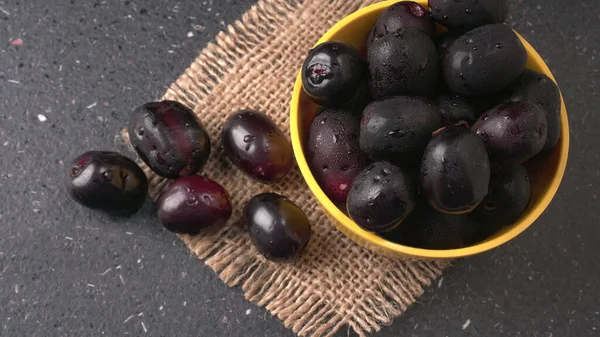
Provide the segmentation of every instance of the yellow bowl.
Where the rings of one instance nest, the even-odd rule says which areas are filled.
[[[565,171],[568,156],[569,142],[569,130],[567,114],[563,100],[561,95],[561,115],[562,129],[560,141],[552,153],[546,156],[529,161],[526,165],[532,182],[533,192],[531,201],[524,215],[515,223],[485,241],[475,245],[459,249],[441,250],[424,249],[406,246],[389,241],[362,229],[340,210],[335,205],[326,195],[316,181],[307,163],[304,151],[304,145],[310,124],[315,117],[317,107],[303,91],[300,73],[296,80],[291,103],[290,127],[293,147],[296,159],[302,174],[310,189],[329,217],[339,230],[359,244],[378,253],[388,256],[433,259],[462,257],[481,253],[499,246],[513,239],[531,225],[546,209],[557,191]],[[398,1],[385,1],[361,9],[343,19],[321,37],[317,45],[327,41],[341,41],[362,49],[369,31],[385,8]],[[545,74],[555,81],[554,77],[541,57],[523,37],[517,34],[528,52],[527,68],[532,69]],[[426,6],[426,0],[419,0],[420,5]]]

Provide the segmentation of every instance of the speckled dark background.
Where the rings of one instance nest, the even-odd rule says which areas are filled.
[[[113,149],[118,129],[125,125],[132,107],[159,97],[224,25],[231,23],[252,5],[252,0],[161,1],[27,0],[0,0],[0,336],[262,336],[277,337],[294,336],[277,320],[245,300],[240,290],[227,288],[203,262],[195,260],[176,237],[162,229],[148,204],[140,213],[122,222],[88,211],[70,201],[62,188],[64,164],[72,157],[88,149]],[[599,100],[600,60],[600,2],[593,0],[574,1],[515,0],[510,23],[542,53],[559,81],[570,115],[572,142],[569,165],[561,189],[548,210],[533,227],[512,242],[494,251],[459,261],[407,314],[374,336],[545,336],[600,336],[600,234],[599,199],[600,169],[598,126],[600,122]]]

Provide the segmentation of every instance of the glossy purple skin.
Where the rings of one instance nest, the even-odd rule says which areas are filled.
[[[559,89],[555,83],[547,76],[530,69],[526,69],[515,81],[504,90],[504,96],[501,100],[504,102],[509,101],[526,101],[540,105],[544,110],[547,122],[547,139],[542,151],[545,152],[551,151],[559,141],[561,132],[561,120],[560,116],[561,108],[561,101]]]
[[[193,174],[201,170],[208,160],[211,150],[211,145],[208,133],[197,119],[192,111],[180,103],[173,101],[163,101],[146,103],[134,110],[134,115],[129,124],[128,129],[130,141],[137,152],[147,165],[160,176],[173,179],[179,177]]]
[[[366,65],[359,52],[351,46],[342,42],[332,41],[318,45],[310,51],[302,67],[302,82],[304,91],[319,105],[329,107],[339,107],[343,106],[351,100],[355,95],[363,82],[366,69]]]
[[[293,151],[289,140],[271,119],[261,112],[246,110],[242,110],[230,116],[222,128],[222,143],[226,153],[234,165],[251,177],[265,183],[274,183],[279,181],[292,169],[294,162]]]
[[[244,218],[247,225],[249,235],[255,247],[267,258],[275,261],[289,259],[299,256],[310,240],[311,236],[311,228],[309,220],[303,211],[296,205],[283,196],[273,193],[264,193],[255,196],[246,204],[244,211]]]
[[[403,28],[382,37],[373,42],[368,50],[367,60],[369,71],[369,85],[372,96],[376,99],[399,95],[417,95],[430,96],[435,92],[438,75],[439,63],[435,45],[429,36],[414,28]]]
[[[351,218],[362,228],[368,231],[379,233],[388,231],[399,225],[413,210],[416,204],[415,197],[416,193],[413,180],[406,171],[388,162],[378,162],[370,165],[357,176],[352,185],[347,201],[347,211]]]
[[[547,124],[544,111],[539,105],[526,102],[510,102],[498,106],[483,114],[476,123],[472,126],[472,130],[485,142],[491,163],[503,164],[522,163],[538,154],[545,145],[547,137]]]
[[[482,202],[473,212],[474,217],[484,226],[488,227],[490,234],[501,228],[512,224],[522,216],[530,202],[532,191],[531,183],[527,171],[522,165],[514,164],[503,167],[497,172],[492,174],[489,186],[488,193]]]
[[[436,106],[428,100],[419,97],[407,96],[395,96],[370,103],[365,109],[361,118],[359,143],[362,151],[375,161],[383,160],[392,162],[404,167],[413,162],[418,162],[433,132],[441,126],[441,115]]]
[[[317,116],[312,123],[309,132],[307,143],[307,159],[312,172],[319,185],[332,201],[340,206],[344,207],[351,185],[355,178],[369,162],[368,158],[361,151],[358,143],[359,133],[359,117],[351,111],[346,109],[327,109]]]
[[[474,110],[467,101],[455,95],[443,95],[436,98],[436,103],[441,115],[443,125],[445,126],[457,123],[463,121],[467,122],[470,126],[476,119]]]
[[[91,151],[83,154],[74,159],[68,173],[68,192],[75,201],[89,208],[96,209],[115,215],[128,215],[137,211],[144,203],[148,190],[147,178],[142,170],[134,161],[115,152]]]
[[[503,24],[494,24],[480,27],[470,31],[460,37],[446,49],[442,62],[442,70],[445,81],[450,90],[458,94],[469,96],[495,93],[500,91],[516,79],[524,71],[527,58],[527,53],[523,45],[512,29]]]
[[[466,124],[449,125],[436,133],[427,146],[421,164],[421,191],[433,208],[441,212],[451,214],[460,214],[469,212],[475,208],[487,194],[490,177],[490,164],[484,143],[481,139],[471,132]]]
[[[367,40],[368,46],[377,39],[403,28],[414,28],[419,30],[431,38],[435,36],[436,29],[429,11],[416,2],[410,1],[403,1],[391,5],[381,14],[372,29]]]
[[[504,22],[508,14],[509,6],[508,0],[429,0],[428,4],[431,9],[431,13],[434,20],[453,31],[465,32],[486,24],[500,23]]]
[[[172,182],[163,189],[157,201],[157,214],[164,227],[168,230],[176,233],[189,234],[196,234],[206,228],[216,226],[222,226],[227,222],[232,213],[232,206],[228,195],[225,189],[217,183],[205,177],[196,175],[180,177]]]

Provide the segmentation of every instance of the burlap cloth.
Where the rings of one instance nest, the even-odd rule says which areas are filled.
[[[190,250],[216,272],[228,286],[241,286],[247,299],[267,309],[300,336],[331,336],[347,323],[360,337],[376,331],[402,313],[422,295],[424,288],[440,275],[448,263],[444,261],[401,261],[376,255],[352,242],[337,230],[324,214],[296,168],[281,183],[274,186],[266,186],[249,179],[229,163],[221,149],[219,138],[222,124],[229,114],[243,108],[257,109],[270,115],[285,133],[289,133],[289,104],[297,71],[308,51],[324,32],[345,16],[361,7],[377,1],[327,0],[261,0],[203,50],[194,62],[168,90],[163,99],[178,100],[193,109],[213,137],[214,151],[203,174],[221,183],[230,194],[235,211],[228,225],[221,229],[195,236],[180,236]],[[277,264],[266,260],[255,250],[241,224],[241,210],[250,197],[268,190],[283,194],[301,206],[311,220],[313,233],[311,241],[301,259],[295,263]],[[167,182],[144,167],[151,181],[150,195],[154,199]]]

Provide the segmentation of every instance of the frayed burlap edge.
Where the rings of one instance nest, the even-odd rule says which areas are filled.
[[[403,261],[375,255],[355,244],[338,232],[323,213],[306,186],[298,170],[294,169],[282,183],[274,186],[266,186],[252,181],[230,165],[221,150],[218,138],[221,126],[228,114],[240,108],[256,108],[270,115],[284,131],[288,132],[288,107],[296,72],[306,52],[328,28],[340,19],[359,8],[375,1],[324,0],[261,0],[243,15],[242,19],[231,25],[206,47],[191,65],[168,89],[163,99],[177,100],[194,110],[211,135],[215,150],[203,174],[223,184],[230,194],[235,210],[229,225],[194,237],[186,235],[180,236],[194,255],[203,260],[229,286],[241,285],[247,300],[264,307],[300,336],[332,336],[346,324],[360,336],[379,330],[381,325],[390,324],[393,318],[399,316],[422,295],[424,289],[448,267],[447,261]],[[260,256],[252,246],[240,223],[240,210],[251,196],[269,190],[284,194],[303,208],[313,223],[313,238],[299,262],[281,264],[272,263]],[[142,164],[150,180],[150,196],[154,199],[168,181],[158,176]]]

